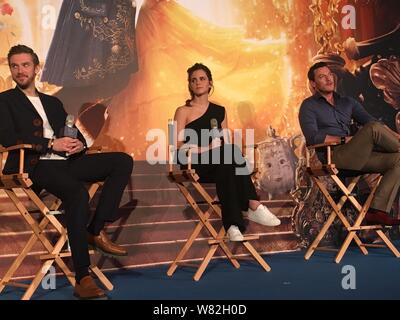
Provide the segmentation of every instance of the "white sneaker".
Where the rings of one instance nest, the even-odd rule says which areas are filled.
[[[228,236],[230,241],[234,241],[236,242],[243,241],[244,239],[244,238],[238,227],[235,225],[231,225],[228,230],[227,233]]]
[[[277,226],[281,224],[281,222],[268,208],[263,205],[259,205],[255,211],[249,208],[247,216],[249,220],[253,221],[259,224],[267,226]]]

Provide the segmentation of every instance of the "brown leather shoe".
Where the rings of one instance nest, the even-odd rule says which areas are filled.
[[[106,298],[105,292],[100,288],[97,286],[93,278],[89,275],[84,277],[80,280],[80,284],[76,283],[74,291],[74,296],[80,299],[95,299]]]
[[[105,254],[116,256],[126,256],[128,253],[123,247],[114,243],[107,237],[106,233],[102,230],[98,236],[95,236],[89,233],[88,234],[88,243],[100,251]]]

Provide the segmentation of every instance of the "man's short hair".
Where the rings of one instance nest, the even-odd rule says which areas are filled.
[[[19,45],[14,46],[9,50],[7,58],[8,58],[8,62],[10,65],[10,60],[13,55],[24,53],[29,54],[32,56],[33,62],[35,66],[39,65],[39,59],[36,53],[30,47],[23,45],[19,44]]]
[[[311,81],[315,81],[315,75],[314,71],[320,68],[324,67],[328,67],[328,64],[325,62],[319,62],[317,63],[316,63],[310,67],[308,72],[307,75],[308,79]]]

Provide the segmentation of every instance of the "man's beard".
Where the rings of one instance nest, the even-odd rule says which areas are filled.
[[[323,94],[329,94],[334,92],[334,89],[331,89],[327,90],[319,88],[320,89],[316,90]]]
[[[24,90],[26,89],[34,82],[35,76],[31,77],[28,77],[25,82],[21,83],[23,82],[18,81],[18,79],[14,79],[14,80],[18,86],[20,88]]]

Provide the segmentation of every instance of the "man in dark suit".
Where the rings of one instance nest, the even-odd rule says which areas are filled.
[[[79,131],[77,138],[65,137],[58,137],[59,133],[65,125],[67,115],[60,100],[54,97],[38,92],[35,86],[35,78],[39,70],[39,59],[32,49],[23,45],[18,45],[11,48],[8,54],[8,61],[12,77],[17,86],[13,89],[0,93],[0,144],[6,147],[21,143],[32,144],[34,149],[26,152],[25,163],[25,170],[29,175],[34,184],[35,190],[45,189],[62,200],[66,214],[68,235],[77,282],[74,294],[81,298],[94,298],[104,296],[104,291],[98,287],[89,274],[90,259],[88,252],[88,243],[105,253],[112,255],[126,255],[127,251],[122,247],[110,241],[103,229],[106,221],[110,220],[117,210],[125,187],[131,174],[133,166],[133,160],[129,155],[119,152],[85,155],[86,145],[85,140]],[[98,181],[105,181],[104,185],[94,217],[88,226],[89,198],[84,183]],[[14,173],[18,171],[19,154],[11,151],[5,165],[4,174]]]

